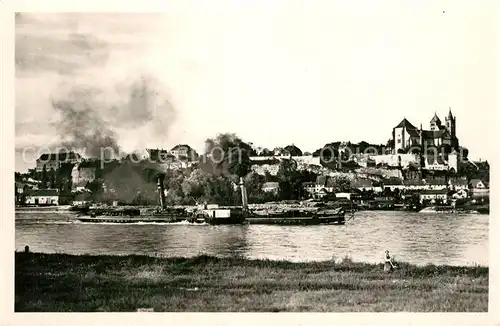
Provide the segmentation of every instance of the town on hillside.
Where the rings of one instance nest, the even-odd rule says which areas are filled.
[[[157,205],[156,175],[160,172],[165,174],[165,200],[168,205],[192,205],[201,202],[213,202],[226,205],[240,205],[241,198],[238,193],[238,179],[243,178],[247,189],[249,203],[254,205],[272,202],[315,200],[335,202],[359,209],[396,209],[419,210],[429,206],[447,206],[489,212],[489,165],[487,161],[472,161],[468,159],[468,150],[460,145],[456,132],[456,119],[450,109],[443,123],[436,113],[429,121],[429,128],[416,127],[405,118],[393,128],[391,137],[385,146],[363,142],[331,142],[312,152],[304,152],[293,144],[273,149],[263,148],[242,140],[233,134],[222,134],[207,141],[208,151],[200,154],[187,144],[180,144],[170,149],[147,149],[105,161],[95,157],[82,157],[77,150],[41,154],[34,168],[25,173],[15,173],[15,205],[76,205],[88,203],[120,203],[138,205]],[[216,147],[221,150],[209,151]]]

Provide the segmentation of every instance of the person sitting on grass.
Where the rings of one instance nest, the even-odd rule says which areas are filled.
[[[386,250],[385,253],[385,259],[384,268],[384,272],[389,273],[393,272],[393,271],[396,267],[392,261],[388,250]]]

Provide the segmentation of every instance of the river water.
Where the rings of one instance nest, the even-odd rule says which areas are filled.
[[[234,256],[249,258],[283,259],[295,261],[328,260],[334,258],[339,260],[346,256],[355,261],[377,263],[383,261],[384,250],[389,250],[396,260],[422,265],[427,264],[469,265],[478,264],[488,267],[488,238],[489,216],[474,214],[430,214],[389,211],[373,211],[359,212],[343,226],[332,225],[306,226],[241,225],[229,226],[191,225],[186,223],[170,224],[88,224],[75,221],[73,214],[65,212],[16,212],[15,234],[16,250],[22,250],[26,244],[35,252],[81,254],[138,254],[172,256],[191,256],[203,254],[225,257]]]

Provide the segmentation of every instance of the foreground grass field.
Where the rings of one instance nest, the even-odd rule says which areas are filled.
[[[328,262],[294,263],[282,261],[226,259],[203,256],[192,258],[159,258],[143,256],[77,256],[58,254],[15,253],[15,311],[74,311],[136,311],[141,308],[152,308],[156,311],[257,311],[264,312],[297,311],[323,312],[408,311],[417,312],[444,311],[463,312],[467,311],[484,312],[488,310],[488,267],[415,266],[401,263],[393,274],[385,274],[381,264],[354,263],[346,259],[342,263]]]

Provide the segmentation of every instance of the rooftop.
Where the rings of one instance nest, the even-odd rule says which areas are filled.
[[[471,179],[469,183],[470,184],[474,187],[476,187],[481,183],[483,183],[487,188],[488,186],[488,182],[486,182],[480,179]]]
[[[59,196],[59,194],[58,189],[38,189],[40,190],[36,190],[29,195],[32,196],[41,196],[39,197],[46,196]]]
[[[445,128],[440,130],[433,130],[435,131],[429,130],[423,130],[422,133],[423,138],[439,138],[443,137],[446,132]]]
[[[468,184],[466,179],[458,178],[454,178],[450,179],[450,184],[454,186],[466,186]]]
[[[46,153],[42,154],[38,160],[41,161],[48,161],[55,160],[64,161],[70,159],[80,159],[81,157],[79,154],[71,151],[71,152],[48,153]]]
[[[365,179],[359,178],[361,179],[354,180],[351,184],[352,187],[357,188],[371,187],[373,186],[373,182],[369,179]]]
[[[430,122],[432,123],[437,122],[435,123],[440,123],[441,121],[437,115],[437,113],[435,113],[435,115],[433,117]]]
[[[416,130],[417,128],[413,125],[405,118],[394,128],[403,128]]]
[[[192,148],[189,145],[185,144],[179,144],[175,146],[170,150],[173,151],[182,149],[186,149],[190,150]]]
[[[425,178],[425,183],[429,185],[446,185],[447,183],[445,178],[427,178],[426,180]]]
[[[389,179],[388,179],[383,182],[384,184],[384,185],[388,186],[393,185],[403,185],[403,183],[401,179],[395,178],[391,178]]]
[[[439,190],[423,190],[419,193],[422,194],[447,194],[448,192],[448,190],[446,189],[443,189]]]
[[[403,183],[406,186],[422,186],[426,183],[419,179],[412,179],[410,180],[404,180]]]

